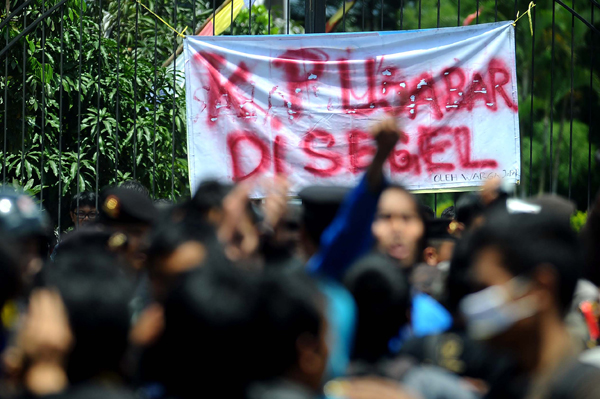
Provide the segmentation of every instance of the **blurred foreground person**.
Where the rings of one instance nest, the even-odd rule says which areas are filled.
[[[423,252],[423,260],[427,265],[436,267],[443,263],[443,268],[447,270],[453,253],[457,238],[458,224],[452,220],[444,219],[435,219],[427,222],[426,247]]]
[[[375,126],[371,131],[377,146],[377,150],[372,161],[358,185],[351,190],[335,187],[331,187],[327,189],[314,187],[304,189],[299,195],[303,201],[304,213],[300,230],[301,244],[308,260],[306,270],[319,279],[321,289],[328,299],[327,315],[330,327],[330,335],[329,342],[331,351],[329,377],[342,376],[348,365],[354,326],[355,309],[352,297],[339,283],[346,271],[355,260],[372,250],[374,243],[371,227],[381,193],[388,186],[383,173],[383,166],[403,133],[399,129],[394,119],[389,119]]]
[[[48,259],[49,243],[52,232],[50,222],[45,213],[40,210],[40,206],[34,203],[31,197],[23,193],[18,192],[11,188],[5,187],[0,189],[0,230],[12,239],[18,253],[19,257],[23,287],[23,294],[27,295],[33,286],[44,263]]]
[[[247,399],[312,398],[316,399],[322,397],[326,374],[329,352],[327,341],[327,323],[325,317],[325,300],[314,282],[303,273],[271,273],[265,275],[260,284],[260,300],[258,320],[259,335],[255,344],[263,348],[260,363],[257,367],[262,369],[254,382],[249,385],[247,392]]]
[[[358,317],[357,330],[349,375],[382,377],[401,383],[408,390],[425,399],[476,398],[475,390],[467,390],[468,384],[464,384],[455,376],[440,368],[431,366],[423,367],[414,358],[397,353],[410,334],[411,298],[409,283],[403,272],[397,268],[394,261],[380,254],[373,254],[362,259],[349,270],[344,280],[347,287],[354,297],[358,308]]]
[[[200,220],[196,221],[187,220],[176,223],[172,222],[161,223],[151,234],[149,247],[146,251],[147,259],[147,270],[152,286],[152,295],[155,300],[161,302],[165,300],[171,288],[176,282],[178,277],[188,271],[204,264],[215,264],[222,265],[226,260],[222,249],[216,237],[216,232],[212,225]]]
[[[119,267],[117,258],[98,248],[89,247],[84,250],[64,251],[45,277],[47,287],[34,291],[31,298],[28,316],[17,341],[26,359],[23,380],[26,390],[35,396],[56,395],[61,398],[86,398],[93,397],[116,398],[130,398],[134,395],[126,389],[121,377],[121,363],[126,350],[130,319],[128,306],[132,295],[132,283]]]
[[[116,232],[122,233],[127,238],[127,251],[126,256],[130,269],[135,272],[139,272],[143,267],[145,256],[143,252],[145,242],[152,226],[156,220],[157,212],[151,200],[140,192],[122,187],[106,189],[101,195],[100,206],[99,223]]]
[[[200,394],[207,397],[242,397],[248,383],[256,378],[261,364],[261,351],[267,351],[268,347],[256,345],[258,332],[256,327],[260,293],[256,275],[242,270],[226,267],[193,269],[171,292],[164,306],[165,328],[153,350],[153,365],[143,362],[141,367],[153,366],[145,372],[146,381],[160,383],[158,397],[195,398]]]
[[[18,296],[22,287],[22,279],[21,270],[17,253],[9,238],[4,236],[4,234],[0,234],[0,310],[2,317],[0,320],[0,354],[4,353],[8,343],[10,330],[14,327],[18,316],[18,309],[14,301]],[[0,396],[3,396],[2,379],[5,377],[4,362],[0,362]]]
[[[578,362],[579,349],[569,333],[564,318],[570,307],[583,262],[579,244],[567,221],[529,208],[529,213],[519,212],[504,212],[490,216],[482,227],[473,234],[470,243],[470,269],[473,277],[472,286],[477,292],[464,297],[461,305],[469,335],[476,339],[485,340],[493,347],[511,354],[516,359],[521,375],[510,382],[516,397],[522,397],[517,393],[524,390],[526,399],[553,398],[600,398],[600,369]],[[491,386],[491,396],[496,387]]]

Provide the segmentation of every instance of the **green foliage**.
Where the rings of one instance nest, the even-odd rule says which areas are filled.
[[[585,224],[587,220],[587,212],[579,211],[576,214],[571,217],[571,225],[573,229],[577,232],[578,232],[582,229]]]
[[[253,5],[251,14],[247,8],[242,9],[240,13],[233,23],[233,35],[265,35],[269,34],[274,35],[287,33],[287,26],[284,20],[278,17],[276,13],[269,14],[268,9],[263,5]],[[304,33],[304,29],[296,21],[290,21],[290,33]]]
[[[33,194],[39,194],[45,206],[56,217],[59,197],[67,197],[62,201],[63,217],[71,195],[79,191],[93,191],[134,177],[142,182],[156,198],[189,196],[184,88],[177,83],[181,78],[162,65],[182,42],[171,29],[133,1],[87,2],[79,0],[69,0],[63,9],[58,9],[33,31],[9,50],[6,59],[6,78],[0,76],[0,135],[2,139],[0,161],[4,166],[2,178],[6,184],[19,184]],[[198,1],[173,10],[171,2],[157,2],[150,0],[143,3],[180,31],[189,26],[188,33],[201,25],[212,12],[208,1]],[[253,6],[252,28],[255,35],[267,32],[268,14],[263,6]],[[35,20],[46,10],[55,5],[59,0],[39,0],[26,9],[27,22]],[[23,16],[12,20],[0,33],[9,41],[23,31]],[[249,14],[245,9],[233,29],[243,29],[248,22]],[[271,34],[283,28],[281,20],[271,21]],[[18,7],[23,0],[15,0],[10,9]]]
[[[8,94],[1,123],[7,127],[6,150],[1,157],[6,166],[6,180],[16,179],[27,188],[41,190],[42,174],[46,199],[80,191],[90,191],[134,176],[152,189],[157,197],[186,194],[187,157],[185,151],[185,112],[183,88],[173,85],[173,78],[160,65],[155,67],[148,57],[135,57],[135,52],[100,34],[97,22],[84,11],[83,19],[79,17],[79,4],[75,3],[69,6],[62,19],[63,31],[61,48],[61,13],[57,12],[19,45],[12,48],[7,59],[8,77],[1,84]],[[2,33],[14,38],[22,28],[20,21],[16,20]],[[41,7],[32,7],[26,18],[35,19],[41,11]],[[42,52],[41,29],[45,29],[45,53]],[[171,170],[171,159],[175,145],[175,174]],[[26,82],[19,78],[23,72],[27,75]],[[156,164],[153,156],[156,147]],[[46,9],[53,4],[46,2]],[[28,59],[24,66],[22,58]],[[59,194],[59,180],[62,186]]]

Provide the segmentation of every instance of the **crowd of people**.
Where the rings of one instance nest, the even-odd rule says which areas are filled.
[[[104,190],[99,196],[86,192],[74,195],[70,208],[73,230],[57,233],[35,200],[11,188],[0,189],[0,287],[1,329],[0,398],[201,398],[282,399],[337,398],[362,399],[571,399],[600,399],[599,301],[600,257],[600,197],[592,207],[585,228],[576,234],[569,221],[576,207],[570,202],[555,195],[516,200],[498,180],[488,181],[482,191],[465,193],[438,217],[402,186],[390,183],[384,173],[385,164],[402,134],[394,120],[385,120],[372,129],[377,152],[355,188],[321,186],[304,188],[295,200],[289,200],[287,179],[279,176],[263,183],[267,197],[258,201],[248,196],[257,182],[246,181],[233,185],[205,180],[189,201],[151,200],[147,189],[134,180]]]

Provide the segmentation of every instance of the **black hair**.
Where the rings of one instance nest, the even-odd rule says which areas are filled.
[[[580,277],[583,264],[583,258],[580,244],[568,221],[561,219],[549,214],[510,214],[506,212],[497,211],[490,214],[485,224],[472,235],[470,242],[471,263],[478,253],[487,248],[496,249],[501,257],[503,265],[513,276],[528,276],[535,272],[539,265],[549,265],[555,270],[557,287],[556,298],[560,311],[564,314],[569,310],[577,282]]]
[[[133,179],[129,180],[127,180],[119,184],[119,187],[135,191],[142,194],[147,197],[150,198],[149,190],[142,184],[138,181]]]
[[[259,370],[258,379],[268,379],[281,377],[292,367],[297,364],[297,341],[302,335],[307,334],[317,339],[322,328],[324,300],[314,281],[303,271],[286,272],[270,271],[262,277],[260,287],[260,310],[257,322],[262,332],[257,343],[264,348],[268,348],[262,355],[262,363],[263,369]]]
[[[353,354],[353,359],[375,362],[389,353],[388,344],[391,339],[398,334],[401,327],[408,322],[407,313],[410,307],[410,290],[408,282],[403,272],[397,267],[396,263],[385,255],[377,254],[368,255],[357,262],[350,268],[344,279],[344,284],[353,296],[356,302],[358,310],[358,319]]]
[[[470,227],[475,219],[483,214],[485,210],[485,208],[478,193],[466,193],[461,196],[456,202],[455,214],[457,222],[464,224],[467,229]]]
[[[70,206],[70,211],[73,212],[77,211],[78,206],[81,207],[86,206],[96,208],[96,204],[97,198],[95,192],[82,192],[78,194],[75,194],[72,198]]]
[[[424,221],[426,220],[430,220],[435,218],[435,213],[432,207],[429,206],[425,204],[419,203],[418,202],[418,206],[421,214]],[[408,191],[404,189],[402,190],[408,193]]]
[[[117,250],[121,248],[125,248],[127,244],[126,236],[119,237],[120,242],[114,241],[111,242],[111,238],[114,238],[116,233],[115,231],[100,224],[96,224],[89,226],[85,226],[67,234],[56,249],[55,259],[61,258],[63,253],[67,254],[74,251],[80,251],[89,250],[94,251]]]
[[[155,272],[160,260],[170,255],[181,245],[187,242],[194,241],[201,243],[207,250],[207,256],[203,263],[216,266],[220,266],[224,263],[229,263],[217,238],[215,228],[207,222],[202,220],[188,218],[178,222],[168,220],[161,224],[151,233],[150,240],[150,244],[146,252],[147,258],[147,266],[150,273]]]
[[[454,220],[456,216],[455,213],[455,207],[453,206],[451,206],[447,208],[441,213],[441,218],[443,219],[447,219]]]
[[[222,203],[226,196],[230,193],[234,186],[230,184],[226,184],[213,180],[206,180],[200,184],[190,203],[195,209],[203,215],[206,216],[211,209],[220,208],[222,207]]]
[[[202,391],[205,396],[241,397],[246,385],[255,378],[255,369],[261,360],[260,353],[266,348],[256,345],[256,318],[259,302],[259,291],[258,276],[235,268],[202,268],[191,271],[171,293],[165,304],[165,329],[158,344],[157,376],[169,395],[183,399],[198,397],[198,377],[202,376]],[[222,384],[224,376],[231,376],[226,385]]]
[[[105,251],[84,248],[64,252],[52,267],[47,269],[46,280],[47,285],[58,289],[67,310],[70,324],[75,340],[74,347],[68,358],[67,374],[70,382],[74,384],[94,378],[103,373],[119,373],[122,359],[127,347],[130,318],[129,304],[132,297],[133,287],[132,281],[125,274],[116,257]]]

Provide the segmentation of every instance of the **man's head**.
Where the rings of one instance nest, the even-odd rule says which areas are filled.
[[[456,241],[456,237],[452,233],[452,229],[456,223],[448,219],[443,219],[434,219],[427,222],[427,245],[423,252],[423,261],[430,266],[436,266],[441,262],[446,262],[451,260]]]
[[[481,221],[485,210],[485,207],[482,201],[481,196],[477,193],[465,193],[456,202],[455,214],[457,222],[462,224],[467,230],[474,226],[478,225]]]
[[[325,300],[314,282],[304,272],[285,273],[274,272],[266,274],[261,280],[260,289],[261,294],[259,323],[262,327],[258,342],[265,350],[262,355],[264,366],[258,379],[287,378],[301,384],[314,391],[321,389],[328,362],[327,327],[324,314]]]
[[[217,240],[214,227],[205,221],[193,221],[187,220],[176,223],[169,222],[157,227],[150,237],[150,245],[146,252],[147,258],[147,268],[152,285],[154,298],[159,301],[164,300],[169,291],[179,276],[188,271],[204,264],[209,264],[214,267],[222,267],[224,263],[228,263],[221,246]]]
[[[353,358],[371,362],[375,362],[389,353],[389,341],[399,333],[401,327],[408,322],[408,314],[410,306],[410,294],[409,285],[404,274],[389,257],[381,254],[373,254],[363,258],[350,268],[344,279],[344,284],[353,296],[356,302],[358,310],[358,321],[353,354]]]
[[[74,384],[96,378],[103,375],[118,374],[126,348],[130,322],[129,303],[132,297],[133,285],[119,266],[119,260],[104,250],[75,249],[62,253],[60,258],[48,269],[46,278],[47,285],[58,290],[64,302],[69,318],[69,323],[74,336],[75,345],[68,357],[67,372],[70,382]]]
[[[464,298],[461,306],[466,318],[468,330],[474,337],[484,339],[491,338],[504,347],[516,349],[539,339],[540,333],[551,323],[561,323],[570,306],[582,265],[581,252],[577,238],[566,221],[549,214],[508,213],[502,212],[488,217],[484,225],[472,235],[470,243],[470,266],[472,278],[472,288],[482,290]]]
[[[455,208],[454,206],[450,206],[443,211],[441,215],[441,218],[444,219],[454,220],[456,216],[455,213]]]
[[[145,196],[137,191],[121,187],[107,189],[102,195],[100,203],[99,218],[99,222],[115,231],[125,234],[127,238],[127,256],[129,265],[137,270],[141,269],[144,260],[143,247],[147,235],[157,216],[157,211],[149,197]]]
[[[92,192],[83,192],[73,196],[70,206],[70,217],[76,228],[80,227],[95,221],[98,215],[96,207],[96,195]]]
[[[196,398],[198,394],[198,376],[202,376],[202,395],[212,396],[235,397],[241,395],[247,383],[256,378],[256,369],[263,362],[259,355],[265,348],[256,344],[259,300],[259,289],[258,276],[231,267],[215,268],[204,267],[191,271],[170,294],[164,306],[165,329],[157,344],[160,355],[158,376],[170,395],[181,398]],[[224,385],[222,384],[224,376],[234,376]]]
[[[391,186],[383,192],[379,201],[376,218],[373,224],[372,229],[379,249],[401,263],[402,267],[410,267],[419,260],[424,243],[426,228],[421,208],[415,198],[410,193],[400,186]]]
[[[120,186],[119,187],[129,190],[134,191],[150,199],[150,195],[148,189],[142,184],[138,181],[133,179],[130,180],[127,180],[118,185]]]

